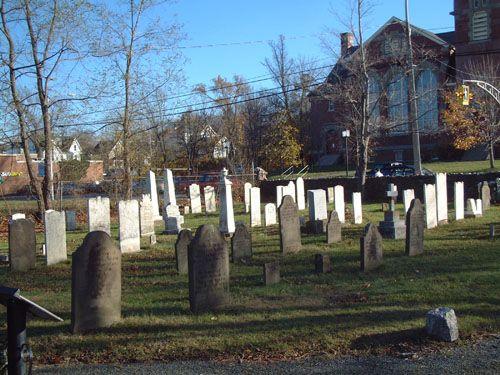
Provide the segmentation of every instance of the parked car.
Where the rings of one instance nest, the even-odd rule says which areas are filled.
[[[397,162],[391,162],[393,163],[380,164],[374,165],[372,169],[367,173],[367,176],[374,177],[378,176],[377,175],[378,170],[380,172],[378,175],[382,174],[384,177],[389,176],[410,176],[415,174],[415,170],[413,166],[410,166],[403,163]],[[423,174],[427,174],[426,170]]]

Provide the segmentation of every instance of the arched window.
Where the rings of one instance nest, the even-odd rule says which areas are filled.
[[[395,132],[408,132],[408,80],[402,69],[399,68],[392,71],[392,74],[390,74],[387,88],[388,104],[388,115],[390,123],[389,125],[393,130]]]
[[[380,97],[381,87],[380,82],[378,78],[375,74],[369,74],[368,84],[369,100],[369,122],[373,124],[378,122],[380,115]]]
[[[438,129],[438,93],[437,95],[438,86],[436,74],[430,69],[425,69],[418,75],[417,84],[416,92],[417,90],[418,120],[419,130],[431,131]]]

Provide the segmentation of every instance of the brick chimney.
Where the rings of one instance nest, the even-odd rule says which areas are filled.
[[[347,54],[350,48],[354,46],[354,34],[350,32],[348,32],[340,34],[341,44],[341,57],[345,57]]]

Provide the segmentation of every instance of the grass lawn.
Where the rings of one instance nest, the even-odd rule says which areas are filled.
[[[37,363],[166,361],[176,359],[241,359],[245,360],[294,359],[317,355],[330,357],[342,354],[405,352],[442,346],[425,337],[422,331],[426,311],[439,306],[454,307],[459,320],[461,342],[489,333],[498,333],[500,329],[500,258],[499,243],[488,240],[488,222],[500,221],[500,206],[488,210],[483,218],[452,223],[426,232],[425,255],[411,258],[404,256],[404,241],[384,240],[384,265],[379,269],[365,275],[359,271],[359,239],[363,226],[347,225],[343,231],[343,242],[327,246],[324,236],[303,236],[303,250],[298,254],[283,258],[279,251],[278,227],[253,229],[254,258],[249,265],[231,265],[231,304],[221,312],[193,315],[189,309],[187,276],[176,275],[173,245],[176,237],[158,234],[158,244],[137,254],[123,256],[122,273],[122,322],[99,332],[74,335],[70,333],[71,268],[70,261],[50,267],[44,266],[42,256],[38,258],[37,268],[27,273],[10,273],[7,266],[0,266],[0,283],[20,288],[24,295],[64,318],[62,323],[33,320],[28,323],[28,335]],[[262,285],[262,263],[277,259],[281,262],[282,282],[269,288]],[[333,260],[333,273],[318,275],[314,273],[313,256],[319,252],[329,254]],[[203,223],[218,223],[218,215],[188,215],[185,227],[196,228]],[[376,222],[382,218],[379,204],[364,206],[364,219]],[[73,252],[86,234],[82,225],[82,231],[68,234],[68,252]],[[236,207],[237,220],[250,221],[240,205]],[[6,310],[2,309],[2,335],[5,335]],[[4,238],[0,244],[2,251],[6,252],[7,246]],[[113,231],[115,238],[118,232],[115,224]]]

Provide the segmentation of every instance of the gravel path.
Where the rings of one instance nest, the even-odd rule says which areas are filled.
[[[472,346],[456,348],[446,354],[440,353],[430,355],[417,359],[406,359],[383,356],[384,357],[347,357],[331,360],[310,359],[305,361],[293,362],[278,362],[266,364],[246,363],[222,363],[195,361],[164,363],[132,364],[122,365],[81,365],[66,367],[51,366],[36,368],[34,372],[38,374],[69,374],[73,375],[84,374],[267,374],[381,374],[385,375],[396,374],[500,374],[500,336],[491,340],[483,341]]]

